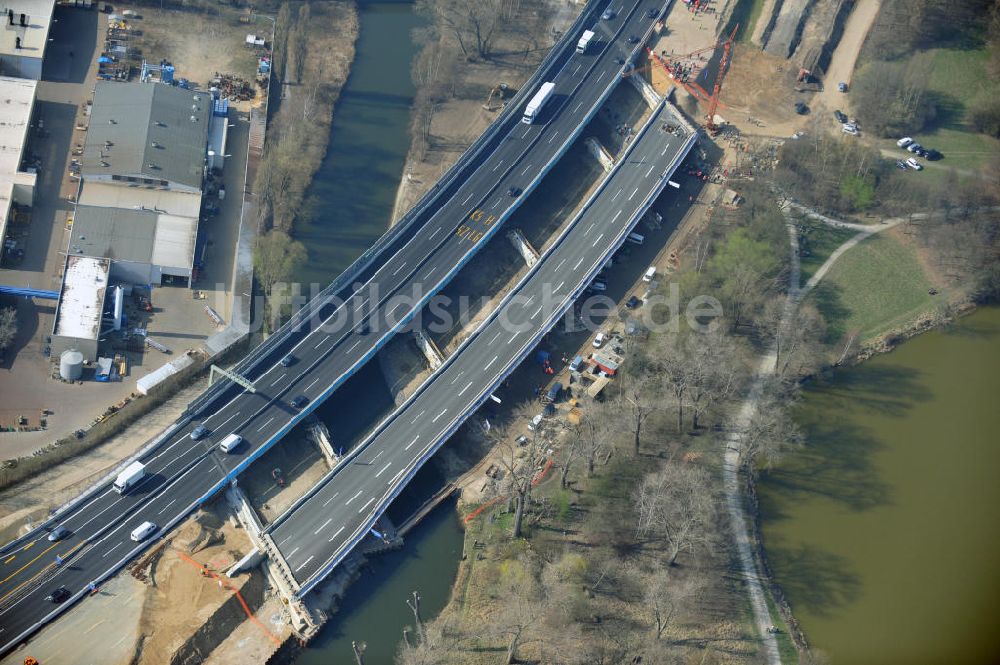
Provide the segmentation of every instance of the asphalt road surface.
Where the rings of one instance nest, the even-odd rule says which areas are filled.
[[[226,403],[209,402],[211,410],[181,423],[169,440],[144,459],[150,476],[124,496],[107,487],[60,517],[70,534],[60,542],[49,542],[43,534],[2,554],[0,565],[0,652],[14,647],[18,637],[89,591],[86,586],[118,569],[145,545],[131,541],[128,534],[139,524],[148,519],[166,530],[222,485],[227,476],[243,469],[349,377],[481,247],[563,151],[563,144],[569,141],[607,96],[625,61],[641,45],[629,43],[632,35],[644,36],[656,18],[647,11],[663,9],[660,3],[615,0],[615,18],[598,22],[598,40],[585,55],[571,53],[578,34],[566,40],[568,53],[555,77],[555,94],[535,124],[514,123],[478,167],[433,214],[414,237],[387,259],[348,302],[335,306],[332,302],[316,309],[317,320],[295,339],[294,362],[287,367],[275,362],[255,373],[256,393],[232,391]],[[232,455],[218,452],[217,443],[232,431],[241,434],[246,442]],[[55,588],[65,586],[74,596],[60,606],[45,599]],[[196,425],[205,425],[211,433],[198,442],[189,435]],[[300,410],[290,405],[294,397],[305,396],[306,406]]]
[[[680,125],[665,105],[650,122],[650,129],[636,140],[589,207],[582,212],[519,288],[512,292],[506,305],[455,353],[450,362],[442,367],[351,456],[328,475],[317,490],[281,517],[269,531],[297,582],[307,591],[336,565],[370,529],[395,495],[459,424],[469,417],[489,393],[537,343],[538,334],[549,330],[560,314],[622,240],[627,227],[645,207],[648,198],[663,189],[665,172],[676,168],[691,147],[693,136],[684,130],[674,133],[661,130],[662,125]]]

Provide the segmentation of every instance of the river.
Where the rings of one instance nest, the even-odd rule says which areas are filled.
[[[835,664],[995,663],[1000,650],[997,616],[1000,594],[1000,571],[996,561],[1000,540],[1000,484],[995,476],[1000,465],[1000,409],[996,408],[1000,387],[1000,307],[979,310],[948,329],[929,332],[857,367],[836,371],[830,380],[809,386],[795,415],[807,436],[807,444],[761,480],[760,495],[765,548],[775,574],[812,646],[829,654]]]
[[[308,247],[308,262],[295,277],[300,283],[326,285],[376,240],[388,227],[410,140],[408,130],[414,87],[410,77],[410,64],[417,51],[410,34],[423,23],[410,2],[363,1],[359,3],[360,31],[352,70],[336,106],[326,156],[309,189],[303,217],[296,221],[295,236]],[[353,664],[351,641],[367,643],[366,665],[391,665],[401,640],[403,627],[414,623],[405,601],[415,589],[420,592],[423,619],[432,619],[446,604],[461,556],[462,534],[452,502],[446,502],[424,519],[407,537],[401,550],[371,558],[361,578],[351,586],[336,613],[296,662],[300,665]],[[349,446],[392,408],[392,400],[376,363],[370,363],[320,407],[318,415],[327,424],[338,445]],[[390,509],[388,515],[398,523],[441,486],[442,480],[431,465],[422,470]]]

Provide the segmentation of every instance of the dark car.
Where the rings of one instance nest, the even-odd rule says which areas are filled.
[[[607,9],[602,13],[601,18],[604,20],[611,20],[616,16],[615,12],[611,9]]]
[[[209,429],[203,425],[199,425],[191,432],[190,437],[195,441],[199,440],[203,438],[209,434]]]
[[[895,163],[897,167],[898,168],[902,170],[907,170],[908,168],[905,162],[901,160],[897,160]]]
[[[46,599],[54,603],[61,603],[68,599],[71,595],[71,592],[64,586],[60,586],[52,591]]]
[[[301,409],[306,406],[309,402],[308,396],[303,395],[299,395],[292,399],[290,403],[293,407],[297,409]]]
[[[281,359],[280,364],[284,367],[288,367],[295,363],[296,359],[294,355],[288,354]]]
[[[631,44],[635,44],[639,42],[639,37],[635,35],[630,35],[628,38],[628,43]]]
[[[834,115],[838,122],[843,123],[848,123],[848,116],[839,110],[835,110]]]
[[[933,161],[939,160],[943,157],[942,153],[934,149],[927,149],[925,156],[928,160]]]
[[[795,110],[797,114],[803,115],[807,114],[809,110],[808,106],[802,102],[795,102]]]
[[[507,191],[508,196],[513,198],[519,196],[523,191],[519,188],[511,186]]]
[[[647,14],[648,18],[656,18],[660,13],[660,9],[656,8],[651,8],[647,10]]]
[[[48,541],[55,542],[60,540],[64,538],[69,534],[69,530],[63,525],[60,525],[56,527],[48,534],[47,539]]]
[[[642,304],[642,300],[633,294],[626,303],[626,307],[629,309],[634,309]]]

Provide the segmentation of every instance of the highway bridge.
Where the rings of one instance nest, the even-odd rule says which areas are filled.
[[[545,61],[541,69],[489,131],[402,224],[394,229],[281,331],[236,367],[258,387],[253,393],[227,382],[192,403],[185,416],[150,444],[140,457],[151,473],[129,493],[120,496],[107,481],[60,510],[51,520],[0,550],[0,650],[6,652],[88,593],[89,585],[102,583],[156,539],[134,544],[128,536],[141,521],[152,520],[166,532],[245,469],[341,385],[467,263],[569,147],[620,80],[621,68],[635,56],[664,7],[648,1],[615,0],[612,20],[597,20],[607,1],[590,5]],[[555,95],[537,124],[526,125],[517,120],[527,98],[542,79],[555,82]],[[598,42],[587,54],[575,54],[572,48],[585,26],[598,25]],[[218,441],[231,432],[240,433],[247,442],[237,455],[218,453]],[[65,604],[53,605],[44,598],[57,586],[66,586],[73,595]],[[61,541],[49,542],[45,534],[58,523],[66,526],[70,534]],[[198,425],[207,427],[210,435],[195,442],[189,434]],[[297,361],[286,367],[277,360],[291,352]],[[304,409],[290,404],[299,395],[307,399]],[[285,528],[293,530],[298,517],[285,520]]]

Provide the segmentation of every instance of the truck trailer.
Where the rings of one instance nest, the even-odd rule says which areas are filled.
[[[550,98],[554,89],[554,82],[544,82],[534,96],[528,103],[525,110],[522,122],[526,124],[532,124],[537,118]]]
[[[145,466],[142,462],[134,461],[116,477],[113,487],[120,494],[124,494],[133,486],[146,476]]]

